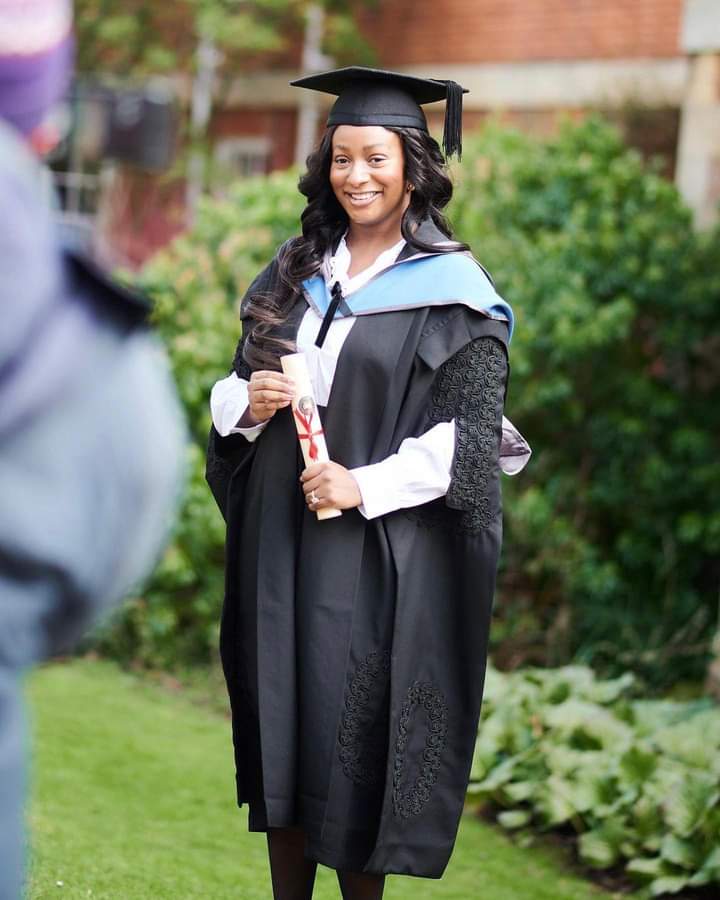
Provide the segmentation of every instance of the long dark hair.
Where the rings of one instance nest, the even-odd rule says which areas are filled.
[[[278,276],[271,294],[256,294],[247,300],[243,314],[253,320],[252,329],[245,335],[244,358],[252,369],[279,369],[278,357],[295,349],[293,343],[281,336],[282,328],[302,289],[302,282],[319,272],[327,249],[335,249],[348,226],[348,218],[334,194],[329,177],[332,158],[332,143],[335,127],[331,127],[325,133],[317,147],[307,160],[307,171],[299,180],[298,189],[308,200],[301,217],[302,235],[288,242],[278,260]],[[409,205],[401,219],[401,233],[406,242],[420,252],[450,252],[468,249],[467,245],[453,240],[451,227],[442,212],[452,197],[453,189],[444,158],[436,141],[426,132],[419,129],[387,126],[387,130],[397,133],[402,143],[405,180],[414,186]],[[442,246],[427,244],[416,236],[417,225],[429,218],[448,239]]]

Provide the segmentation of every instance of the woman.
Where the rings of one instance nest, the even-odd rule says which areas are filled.
[[[297,85],[338,95],[327,130],[298,185],[309,201],[302,217],[302,236],[287,242],[249,289],[241,307],[243,334],[231,375],[213,388],[208,480],[228,523],[226,589],[220,647],[232,706],[238,801],[250,804],[249,827],[267,832],[275,898],[310,898],[317,862],[336,868],[344,898],[380,898],[386,872],[440,877],[451,853],[466,790],[479,713],[501,525],[499,463],[512,312],[464,245],[454,241],[442,213],[453,190],[419,104],[448,97],[444,150],[459,152],[461,88],[456,85],[354,67],[300,80]],[[332,461],[304,467],[289,408],[293,385],[280,371],[279,356],[297,350],[305,351]],[[525,459],[529,449],[509,425],[510,455]],[[319,522],[314,512],[329,506],[344,510],[340,518]]]

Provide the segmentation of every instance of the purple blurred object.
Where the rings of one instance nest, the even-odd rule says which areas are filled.
[[[71,8],[68,0],[0,0],[0,117],[28,136],[41,122],[66,91],[70,80],[74,53],[74,43],[71,33]]]

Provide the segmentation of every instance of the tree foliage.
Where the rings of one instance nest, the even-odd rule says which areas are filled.
[[[713,399],[720,384],[718,357],[720,313],[720,240],[717,232],[698,236],[674,187],[652,170],[600,119],[566,126],[555,139],[543,142],[491,127],[470,147],[454,209],[455,225],[493,272],[500,290],[518,311],[509,407],[536,450],[529,470],[508,487],[506,508],[508,529],[499,605],[506,638],[516,661],[535,656],[542,662],[561,662],[573,656],[610,669],[636,668],[651,676],[654,684],[701,673],[717,608],[720,561],[720,409]]]
[[[720,285],[719,234],[697,235],[674,187],[647,168],[608,125],[592,119],[543,142],[492,126],[468,143],[452,212],[457,231],[493,273],[499,290],[514,306],[518,322],[511,348],[512,372],[507,411],[535,448],[529,467],[514,479],[505,479],[506,535],[492,642],[496,659],[504,666],[584,660],[607,670],[636,669],[657,689],[681,677],[702,674],[717,601],[720,549],[720,409],[714,399],[720,379],[718,329]],[[209,421],[208,398],[211,385],[228,370],[238,335],[237,300],[283,239],[296,232],[302,205],[293,171],[235,184],[223,200],[205,200],[193,230],[147,266],[140,280],[155,300],[158,325],[168,344],[195,440],[192,481],[176,538],[143,598],[136,600],[109,640],[152,662],[206,658],[214,644],[222,589],[222,524],[202,479],[202,455]]]
[[[189,473],[186,494],[173,539],[143,593],[130,599],[100,637],[101,647],[114,656],[136,659],[150,666],[171,667],[178,663],[203,663],[214,657],[223,590],[224,568],[224,524],[204,479],[205,449],[210,425],[209,396],[213,383],[228,374],[240,332],[238,313],[240,296],[260,269],[266,265],[275,250],[296,228],[304,203],[296,188],[296,173],[290,172],[237,182],[223,199],[202,199],[194,228],[146,266],[140,277],[140,286],[153,298],[156,325],[167,347],[191,434]]]
[[[374,0],[184,0],[170,5],[155,3],[148,0],[75,0],[78,70],[82,74],[104,74],[140,78],[160,74],[191,73],[194,68],[194,52],[201,37],[212,41],[225,55],[224,74],[236,72],[263,56],[267,65],[287,53],[302,33],[304,18],[310,5],[320,5],[326,8],[326,22],[324,51],[339,60],[371,61],[374,54],[354,23],[353,10]]]

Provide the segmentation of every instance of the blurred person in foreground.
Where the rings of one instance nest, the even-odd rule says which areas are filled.
[[[178,404],[161,348],[146,328],[147,307],[143,299],[115,284],[90,262],[61,249],[56,239],[47,178],[37,154],[49,147],[47,116],[68,85],[72,58],[71,9],[67,0],[0,0],[0,900],[18,900],[22,889],[24,766],[24,729],[20,679],[26,666],[68,649],[99,612],[122,597],[152,566],[167,532],[178,491],[183,434]]]

